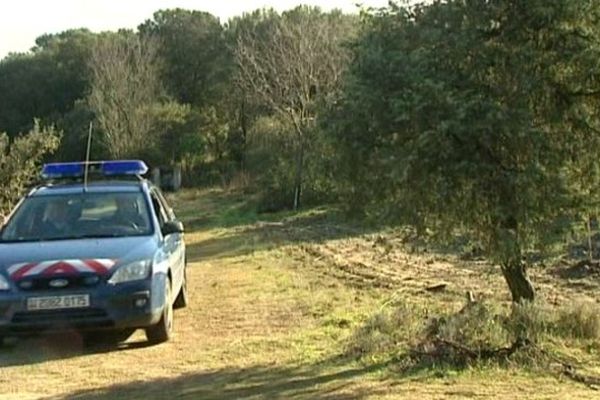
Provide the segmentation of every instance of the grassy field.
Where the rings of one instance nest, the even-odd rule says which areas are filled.
[[[185,191],[172,200],[186,225],[191,306],[176,313],[176,336],[171,342],[157,346],[147,346],[141,331],[117,349],[85,350],[77,333],[17,341],[0,351],[0,399],[309,399],[478,398],[597,399],[598,391],[548,370],[493,363],[471,367],[453,368],[431,365],[407,368],[400,359],[413,345],[410,330],[437,313],[458,312],[465,304],[465,291],[472,291],[476,298],[507,309],[509,297],[498,270],[482,261],[462,260],[454,256],[427,252],[406,244],[404,236],[390,230],[377,230],[347,222],[331,208],[316,208],[297,213],[255,214],[244,195],[217,190]],[[554,268],[532,271],[541,296],[547,304],[597,303],[600,299],[597,275],[572,276]],[[600,374],[600,346],[595,339],[555,340],[552,349],[561,349],[588,374]],[[365,328],[377,323],[379,316],[398,311],[412,316],[410,320],[395,319],[406,334],[392,341],[378,330]],[[444,282],[445,290],[429,292],[426,288]]]

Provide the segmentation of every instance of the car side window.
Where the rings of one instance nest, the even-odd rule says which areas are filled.
[[[151,199],[153,204],[153,208],[158,219],[159,223],[161,227],[168,221],[168,218],[167,214],[158,197],[154,191],[152,191],[151,194]]]
[[[161,192],[161,191],[157,189],[156,192],[157,197],[161,204],[169,220],[176,220],[175,215],[172,209],[168,204],[165,198]]]

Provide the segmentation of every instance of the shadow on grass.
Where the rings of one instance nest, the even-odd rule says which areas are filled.
[[[372,228],[343,220],[341,213],[334,209],[319,208],[292,215],[271,215],[268,221],[256,221],[250,224],[236,226],[226,233],[220,236],[214,236],[208,239],[187,246],[188,260],[192,262],[248,255],[261,250],[272,249],[291,244],[312,243],[322,243],[329,240],[348,238],[354,237],[373,232]]]
[[[147,341],[128,342],[117,344],[100,344],[92,346],[84,346],[83,340],[80,334],[75,331],[66,331],[61,333],[51,334],[40,334],[39,336],[27,338],[14,338],[9,340],[8,344],[0,348],[0,368],[12,366],[33,365],[55,360],[71,359],[83,356],[113,352],[126,351],[131,351],[151,346]]]
[[[247,255],[260,250],[275,248],[283,245],[302,243],[318,243],[328,240],[356,236],[374,231],[364,224],[348,220],[340,210],[332,206],[307,207],[297,211],[285,210],[272,213],[256,213],[256,201],[253,196],[235,192],[228,192],[220,190],[185,191],[178,197],[172,198],[178,216],[184,224],[187,232],[191,234],[215,230],[208,239],[187,246],[188,261],[199,261]]]
[[[238,193],[219,190],[205,190],[199,191],[184,192],[177,197],[173,197],[172,202],[176,209],[177,215],[186,225],[186,229],[194,231],[200,229],[228,228],[255,222],[262,218],[256,212],[256,207],[252,197]]]
[[[242,369],[236,368],[228,368],[183,375],[176,378],[161,379],[117,385],[96,390],[88,390],[69,394],[55,399],[88,399],[92,400],[113,399],[163,399],[167,398],[190,399],[321,399],[362,399],[378,393],[382,390],[354,384],[363,376],[387,368],[387,363],[379,364],[366,367],[351,367],[326,363],[318,365],[296,367],[256,366]]]

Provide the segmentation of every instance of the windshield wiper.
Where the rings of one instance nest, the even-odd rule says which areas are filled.
[[[39,238],[26,238],[4,239],[0,239],[0,243],[17,243],[34,242],[57,241],[69,240],[92,239],[98,239],[107,238],[105,239],[116,238],[138,236],[142,236],[149,235],[149,232],[138,232],[134,234],[113,233],[93,234],[88,234],[65,236],[61,237]]]
[[[4,239],[0,239],[0,243],[31,243],[40,242],[53,241],[68,240],[75,239],[75,237],[60,237],[56,238],[52,237],[53,238],[26,238]]]
[[[82,235],[72,236],[61,238],[63,240],[72,240],[83,239],[104,238],[110,238],[121,237],[126,236],[126,235],[115,233],[111,234],[109,233],[106,233],[102,234],[88,234]]]

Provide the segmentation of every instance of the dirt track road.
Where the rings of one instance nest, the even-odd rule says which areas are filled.
[[[302,312],[301,298],[290,288],[296,274],[281,257],[274,265],[272,252],[254,252],[253,235],[239,235],[230,229],[206,228],[194,222],[195,215],[209,214],[220,199],[198,203],[193,197],[188,202],[183,201],[180,206],[190,229],[187,235],[190,307],[175,312],[176,336],[171,342],[157,346],[147,346],[142,331],[138,332],[118,349],[85,350],[77,333],[17,341],[7,348],[0,350],[0,399],[57,398],[165,398],[166,393],[193,398],[235,398],[244,393],[250,395],[259,394],[284,376],[298,376],[289,369],[295,359],[303,358],[303,338],[297,338],[300,329],[304,329],[312,323]],[[313,347],[310,352],[321,352]],[[303,389],[296,384],[294,390]]]
[[[594,398],[598,393],[569,382],[560,382],[551,377],[533,377],[511,371],[493,371],[493,381],[487,373],[467,373],[459,377],[392,376],[387,364],[375,361],[365,365],[337,358],[355,328],[380,307],[394,289],[388,282],[396,282],[398,287],[415,292],[431,278],[435,277],[433,267],[424,264],[417,270],[406,270],[404,258],[391,261],[389,265],[366,265],[367,260],[354,260],[334,253],[346,246],[349,254],[356,254],[359,245],[371,250],[372,243],[348,241],[328,241],[344,235],[330,227],[319,227],[320,254],[300,243],[316,243],[310,236],[313,223],[319,224],[319,214],[309,215],[303,220],[246,223],[230,216],[240,205],[221,192],[186,192],[177,199],[177,209],[187,225],[190,307],[175,312],[176,336],[170,343],[148,347],[141,331],[117,349],[85,350],[76,332],[57,337],[21,340],[0,351],[0,399],[166,399],[288,399],[439,398],[492,397],[563,398],[567,394],[573,398]],[[451,275],[460,291],[475,282],[472,271],[466,270]],[[403,275],[392,276],[391,265],[401,266]],[[380,284],[374,281],[373,270],[383,277]],[[493,277],[489,287],[497,284]]]

